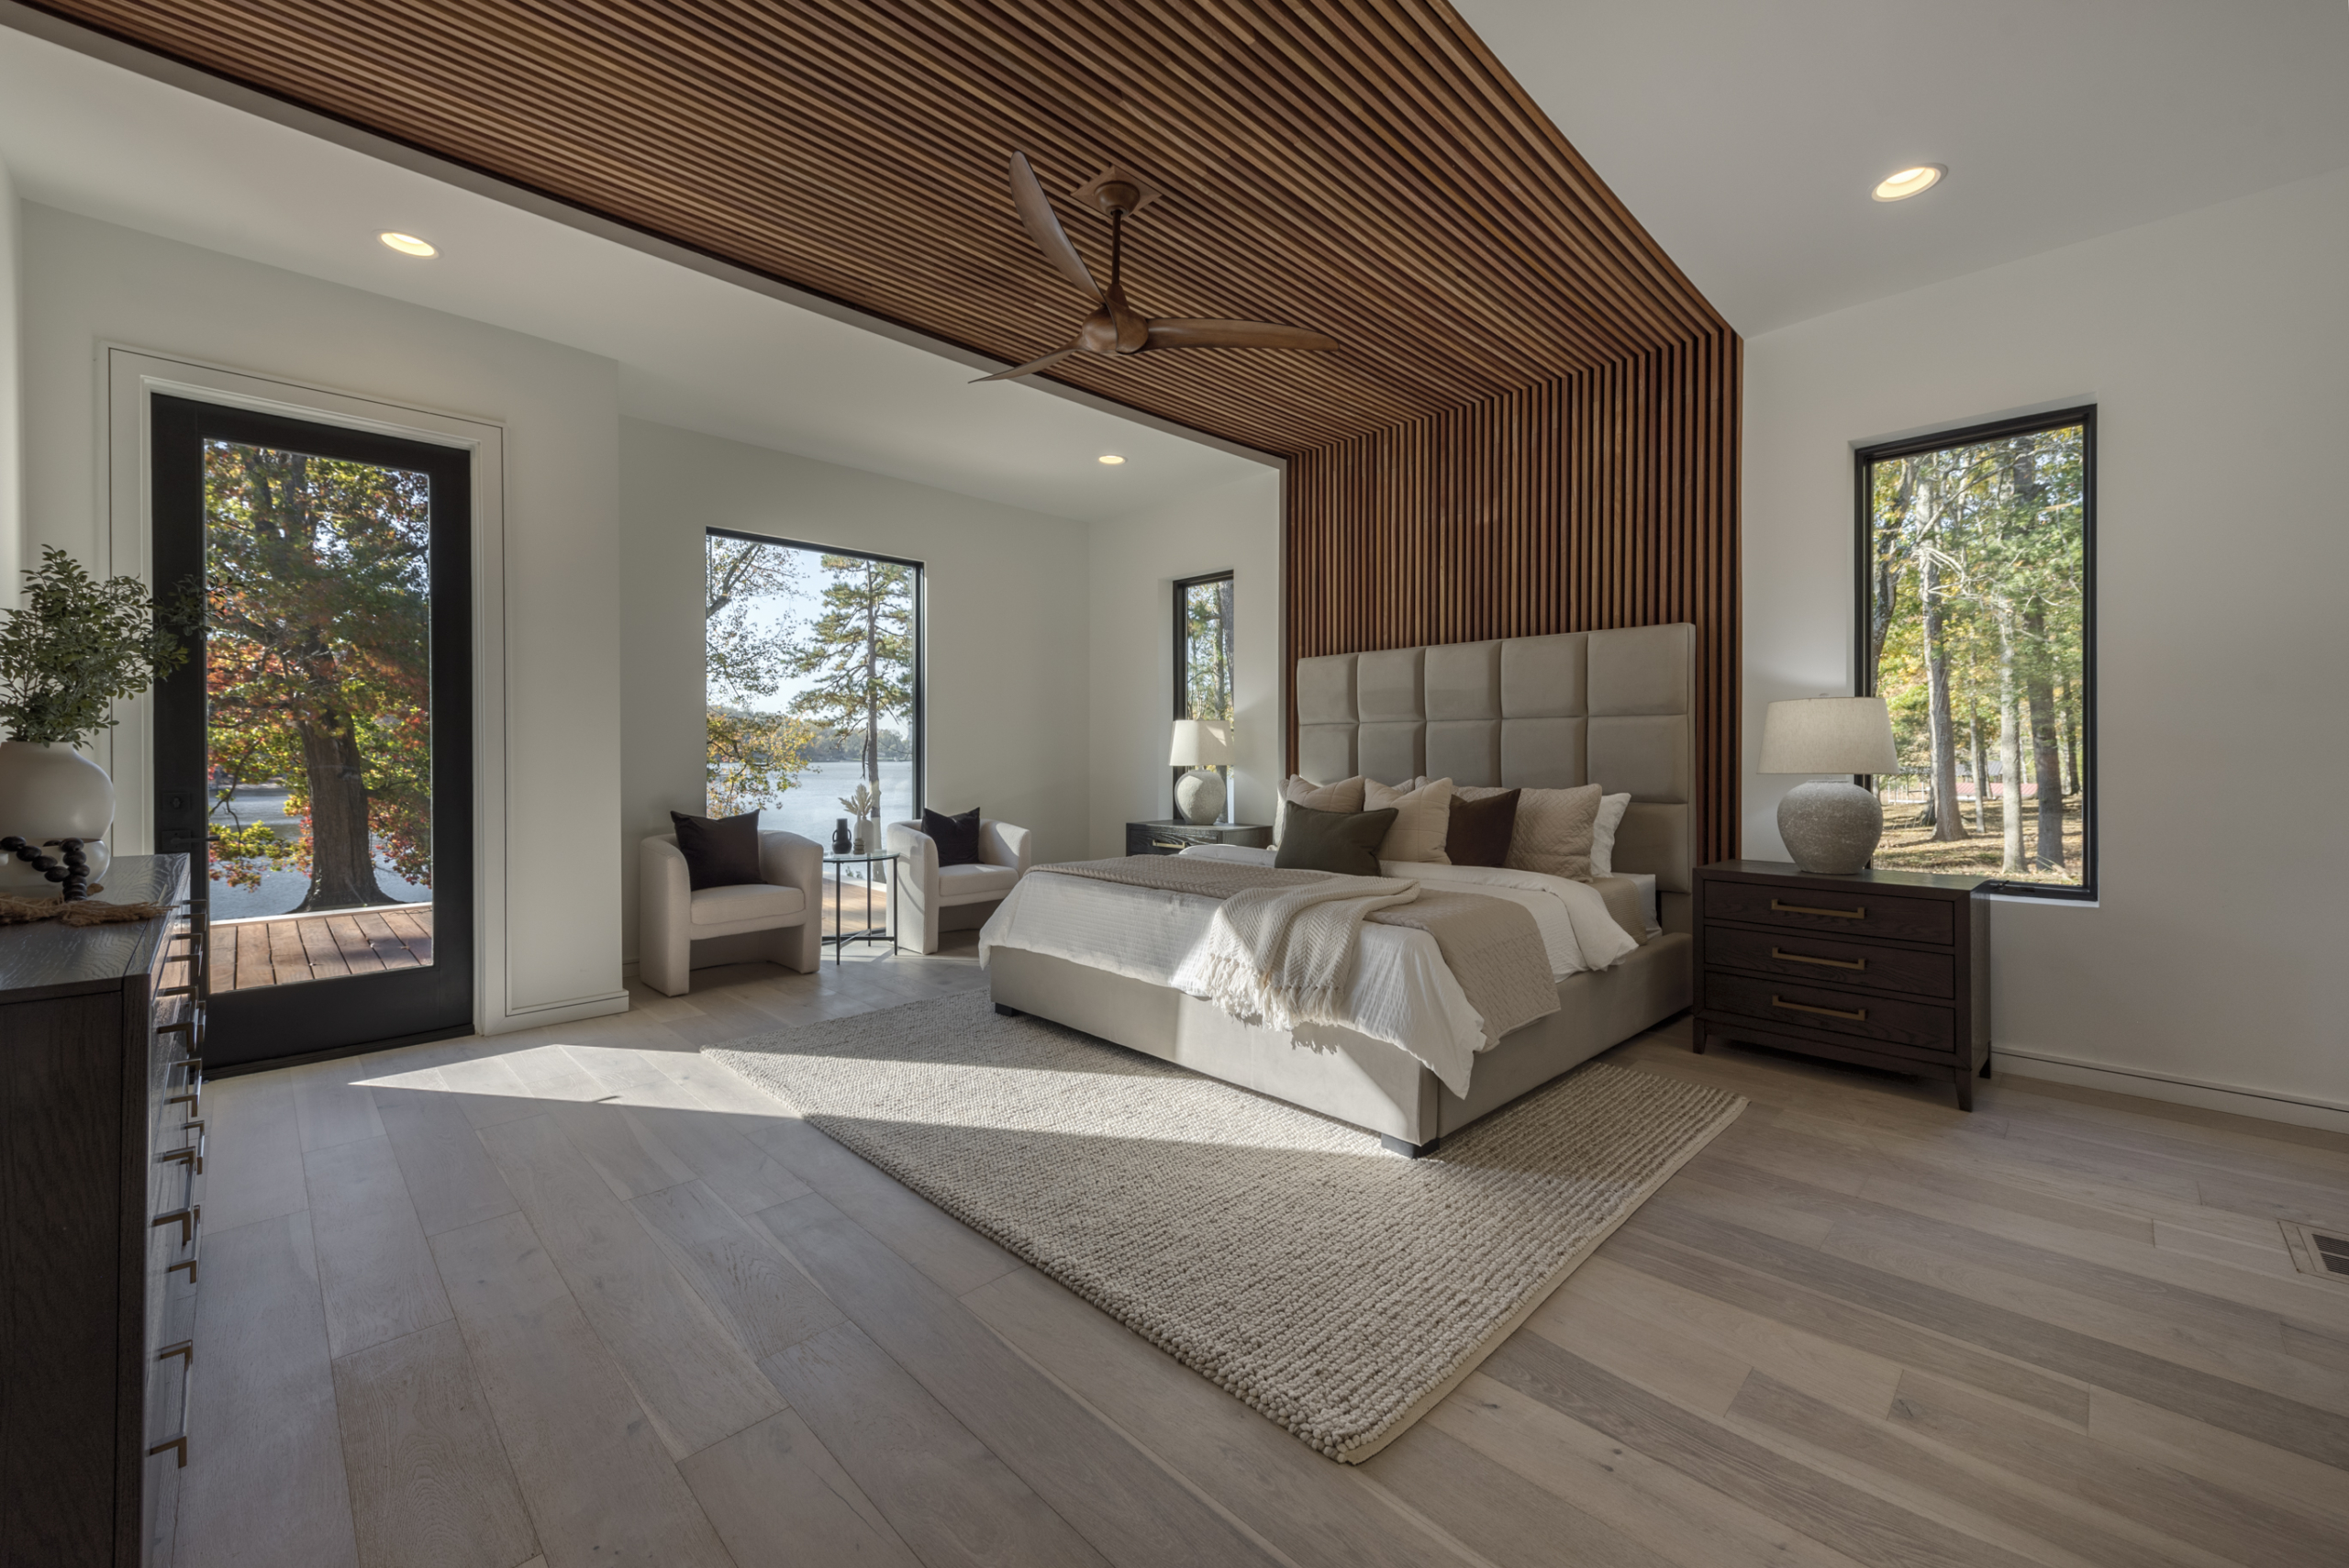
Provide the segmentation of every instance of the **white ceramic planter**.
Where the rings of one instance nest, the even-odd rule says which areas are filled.
[[[105,771],[67,745],[0,740],[0,837],[17,835],[37,845],[69,837],[83,840],[94,879],[101,876],[111,857],[103,839],[111,827],[116,803],[115,788]],[[0,857],[0,890],[23,895],[38,891],[54,892],[54,885],[12,856]]]

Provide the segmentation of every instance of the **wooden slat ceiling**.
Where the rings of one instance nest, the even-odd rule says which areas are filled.
[[[1131,226],[1128,292],[1146,315],[1251,317],[1319,328],[1344,339],[1337,354],[1203,350],[1063,361],[1059,378],[1143,410],[1271,451],[1294,454],[1721,329],[1723,322],[1442,0],[49,0],[42,8],[740,265],[1015,363],[1066,343],[1089,305],[1050,270],[1020,229],[1004,182],[1008,152],[1025,149],[1097,274],[1108,276],[1108,223],[1063,195],[1115,160],[1167,193]]]

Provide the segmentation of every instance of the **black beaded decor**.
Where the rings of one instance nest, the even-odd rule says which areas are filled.
[[[7,852],[59,887],[61,897],[68,903],[87,897],[90,886],[90,874],[84,840],[74,838],[49,841],[61,852],[54,858],[44,852],[46,847],[31,844],[19,835],[0,836],[0,851]]]

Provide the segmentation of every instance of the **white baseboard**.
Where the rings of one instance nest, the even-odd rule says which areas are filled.
[[[2134,1069],[2122,1069],[2037,1052],[1994,1047],[1991,1051],[1995,1073],[2037,1078],[2259,1118],[2349,1134],[2349,1106],[2308,1098],[2276,1095]]]
[[[488,1036],[626,1012],[632,1006],[629,993],[624,989],[603,995],[562,1002],[482,1020],[477,1032]]]

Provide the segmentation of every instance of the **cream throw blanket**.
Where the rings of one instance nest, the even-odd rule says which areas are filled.
[[[1034,873],[1072,875],[1217,899],[1220,903],[1207,938],[1171,977],[1175,988],[1214,1002],[1237,1019],[1286,1031],[1317,1022],[1352,1027],[1344,1009],[1364,919],[1422,929],[1431,936],[1484,1025],[1487,1042],[1559,1007],[1545,951],[1531,917],[1520,904],[1469,894],[1424,890],[1415,880],[1262,867],[1205,857],[1137,857],[1036,867]]]

